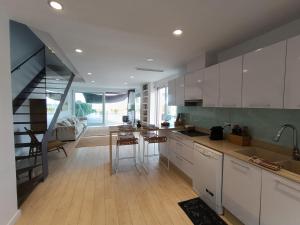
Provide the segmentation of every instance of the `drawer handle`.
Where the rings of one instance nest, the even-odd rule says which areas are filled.
[[[231,164],[232,163],[236,165],[244,168],[248,170],[250,169],[250,168],[241,164],[236,162],[236,161],[231,160]]]
[[[208,158],[211,158],[211,155],[206,154],[202,152],[199,152],[200,154]]]
[[[300,193],[300,190],[289,185],[278,180],[275,181],[278,183],[278,184],[286,187],[299,193]]]
[[[182,161],[183,161],[183,159],[177,156],[176,157],[176,158]]]

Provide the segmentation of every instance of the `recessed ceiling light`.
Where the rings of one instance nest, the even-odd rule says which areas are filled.
[[[80,49],[75,49],[75,52],[80,53],[84,52]]]
[[[91,83],[95,83],[94,79],[93,81],[92,79]]]
[[[153,62],[155,60],[151,58],[147,58],[148,63],[149,62]]]
[[[86,73],[89,75],[92,75],[92,73],[90,72]]]
[[[57,81],[61,80],[57,78],[56,81]]]
[[[50,7],[56,10],[62,10],[63,8],[62,4],[56,1],[49,1],[48,3]]]
[[[173,35],[176,36],[181,36],[183,33],[183,31],[179,29],[177,29],[173,31]]]
[[[262,48],[258,48],[260,49],[256,49],[255,52],[258,52],[262,50]]]
[[[133,75],[129,77],[132,79],[135,77]]]
[[[201,83],[203,81],[199,79],[199,80],[196,81],[199,83]]]
[[[129,83],[125,82],[124,81],[124,85],[127,85]]]
[[[246,73],[248,72],[248,69],[244,69],[243,72]]]

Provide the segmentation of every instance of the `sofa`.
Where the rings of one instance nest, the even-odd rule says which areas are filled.
[[[72,141],[77,140],[86,128],[87,127],[86,120],[79,119],[75,117],[69,117],[71,118],[66,118],[61,120],[56,123],[55,131],[56,135],[56,139],[62,141]]]

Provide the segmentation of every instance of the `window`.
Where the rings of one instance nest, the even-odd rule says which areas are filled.
[[[171,126],[175,122],[177,114],[177,107],[175,106],[168,106],[168,89],[167,87],[157,88],[157,125],[160,125],[163,121],[167,121],[170,122]]]

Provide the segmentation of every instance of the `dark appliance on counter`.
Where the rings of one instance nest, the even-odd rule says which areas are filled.
[[[225,129],[221,126],[215,126],[210,129],[211,133],[210,131],[210,137],[208,137],[212,140],[223,140],[223,129]]]

